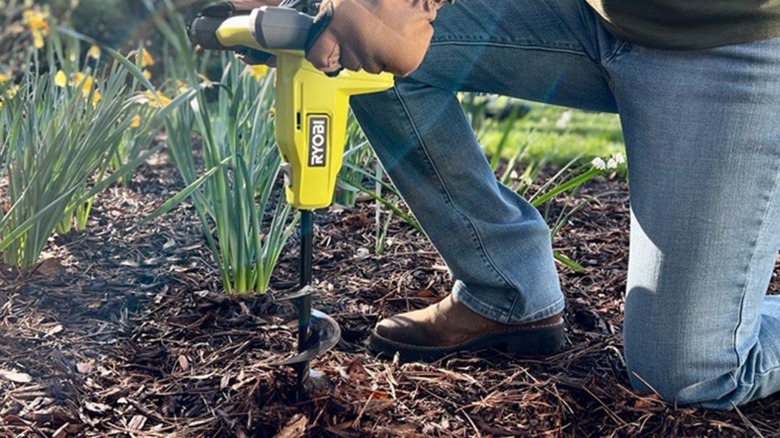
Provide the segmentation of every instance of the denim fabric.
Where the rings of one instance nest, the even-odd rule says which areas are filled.
[[[440,12],[432,45],[420,69],[385,93],[354,97],[351,105],[387,171],[456,278],[454,293],[468,308],[504,324],[539,320],[563,310],[564,303],[553,261],[548,229],[539,214],[522,198],[497,182],[453,93],[460,90],[496,93],[567,106],[620,113],[628,152],[632,212],[630,256],[624,327],[626,364],[632,382],[638,389],[657,392],[670,402],[726,409],[780,390],[780,298],[766,295],[780,243],[780,38],[699,51],[661,51],[633,45],[610,34],[582,0],[468,0],[444,7]]]

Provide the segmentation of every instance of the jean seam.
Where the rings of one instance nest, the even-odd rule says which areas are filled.
[[[408,109],[408,107],[397,87],[395,87],[394,92],[402,107],[406,115],[408,121],[419,143],[422,147],[421,148],[434,172],[448,203],[465,219],[472,231],[472,238],[476,238],[485,266],[493,271],[505,284],[508,288],[515,288],[512,284],[497,268],[488,255],[483,242],[473,222],[455,205],[444,181],[437,169],[435,163],[431,158],[425,146],[425,143]],[[514,308],[515,302],[517,299],[517,293],[510,309]]]
[[[607,56],[603,59],[599,65],[604,74],[609,87],[615,95],[617,90],[615,89],[614,80],[608,69],[608,65],[614,62],[619,56],[623,54],[624,49],[629,49],[633,47],[631,43],[624,40],[620,40],[620,42],[616,45],[614,50]]]
[[[771,190],[766,198],[764,209],[761,219],[761,225],[755,239],[752,242],[752,249],[750,258],[744,271],[746,281],[741,293],[739,320],[734,330],[733,339],[733,349],[736,359],[737,366],[741,365],[741,359],[738,348],[738,343],[739,331],[743,324],[744,320],[744,307],[747,294],[747,290],[750,285],[750,276],[757,250],[757,243],[760,237],[764,232],[768,222],[768,216],[772,199],[776,197],[778,185],[780,178],[780,169],[777,169]]]
[[[762,377],[767,375],[771,373],[774,373],[780,371],[780,365],[772,367],[768,370],[762,372],[758,372],[754,373],[754,376],[760,376]]]
[[[510,43],[504,43],[492,40],[478,40],[468,41],[453,39],[442,39],[431,42],[431,47],[449,45],[454,46],[476,46],[496,48],[505,48],[523,50],[534,50],[559,53],[563,53],[585,57],[592,60],[591,57],[581,51],[572,49],[552,47],[528,44]]]
[[[627,50],[634,46],[629,42],[621,39],[615,46],[611,53],[610,53],[602,59],[601,64],[605,65],[610,63],[623,53],[625,48]]]
[[[589,45],[583,40],[582,33],[575,31],[575,30],[556,8],[545,2],[546,5],[552,13],[556,15],[561,22],[575,38],[585,54],[595,65],[599,65],[598,54],[600,52],[598,42],[594,35],[588,30],[587,26],[584,22],[586,18],[586,12],[591,12],[591,18],[595,20],[595,12],[589,6],[585,5],[585,2],[580,2],[579,6],[581,13],[577,16],[582,22],[583,29],[587,29],[583,32],[588,35],[588,39],[593,43],[596,48],[596,53],[593,54],[589,53],[587,49]]]

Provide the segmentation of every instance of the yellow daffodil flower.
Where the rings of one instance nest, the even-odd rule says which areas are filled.
[[[254,79],[258,81],[262,79],[262,78],[266,76],[269,70],[268,66],[260,64],[258,65],[254,65],[247,67],[247,71]]]
[[[12,85],[10,88],[5,91],[5,96],[0,95],[0,109],[2,109],[4,105],[4,99],[11,99],[15,96],[19,89],[19,85]]]
[[[138,114],[136,114],[133,118],[129,126],[131,128],[139,128],[141,124],[141,116]]]
[[[94,44],[90,47],[90,48],[87,54],[87,56],[94,59],[98,59],[101,57],[101,53],[102,53],[101,49],[98,45]]]
[[[30,9],[23,11],[23,22],[29,29],[33,37],[33,43],[37,49],[42,49],[45,43],[44,38],[49,35],[50,31],[49,25],[46,19],[46,15],[37,10]]]
[[[81,84],[84,80],[86,76],[83,72],[77,72],[72,74],[71,73],[70,78],[69,85],[74,86]]]
[[[137,56],[140,56],[141,62],[141,66],[145,68],[145,67],[154,66],[156,62],[149,51],[145,49],[141,49],[138,54]]]
[[[70,85],[75,87],[81,85],[82,93],[86,96],[90,93],[94,85],[94,78],[81,72],[78,72],[72,75]]]
[[[60,70],[56,74],[54,78],[54,82],[56,86],[63,88],[68,85],[72,87],[81,87],[81,91],[84,98],[88,98],[91,93],[93,106],[97,104],[102,98],[101,92],[97,89],[93,90],[95,87],[95,80],[91,75],[86,75],[82,72],[78,72],[71,74],[69,81],[64,71]]]
[[[169,104],[170,104],[172,100],[164,95],[160,92],[155,93],[151,91],[145,91],[144,94],[146,101],[145,103],[149,105],[154,108],[163,108]]]
[[[55,85],[58,87],[63,88],[67,86],[67,77],[63,70],[59,70],[56,74],[54,80]]]
[[[188,85],[185,81],[179,80],[177,78],[176,82],[177,90],[178,94],[182,94],[189,90],[189,86]]]
[[[4,73],[0,73],[0,85],[7,83],[10,79],[10,77],[8,74]]]

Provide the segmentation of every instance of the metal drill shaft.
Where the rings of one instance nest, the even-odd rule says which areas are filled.
[[[313,252],[313,215],[311,210],[302,210],[300,226],[301,235],[300,258],[300,288],[303,289],[310,285],[312,280]],[[307,294],[296,300],[296,306],[298,310],[298,348],[299,354],[305,352],[308,347],[310,336],[311,314],[311,303],[312,299],[310,294]],[[309,376],[309,362],[306,361],[296,365],[299,388],[302,388]]]

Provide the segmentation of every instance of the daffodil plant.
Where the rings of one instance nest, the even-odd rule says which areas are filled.
[[[98,75],[93,70],[94,62],[85,62],[82,70],[78,70],[78,41],[69,37],[64,44],[57,31],[44,38],[49,66],[61,66],[62,70],[43,71],[36,52],[32,57],[31,67],[17,85],[0,84],[0,94],[4,95],[3,107],[0,111],[0,180],[8,183],[2,189],[4,202],[0,217],[0,250],[3,262],[23,268],[34,265],[54,229],[65,233],[73,226],[84,229],[95,194],[126,175],[151,154],[152,150],[119,168],[109,172],[108,164],[125,132],[130,129],[140,106],[138,84],[143,84],[146,89],[154,90],[139,68],[113,50],[108,49],[113,62],[101,69]],[[166,104],[154,121],[141,129],[157,132],[163,119],[174,109],[189,100],[194,90]],[[100,57],[98,48],[94,46],[88,50],[88,58]]]
[[[206,88],[187,106],[180,107],[166,122],[169,153],[187,186],[146,219],[151,220],[169,211],[185,199],[191,199],[201,223],[225,290],[227,294],[266,293],[274,267],[284,246],[294,229],[297,219],[282,196],[273,196],[280,168],[280,158],[275,142],[273,76],[266,67],[250,67],[223,53],[219,64],[225,67],[221,79],[213,83],[203,76],[208,58],[194,56],[182,19],[169,1],[163,0],[157,14],[151,15],[157,31],[164,36],[166,44],[162,49],[164,67],[172,87]],[[149,0],[142,0],[148,9],[155,10]],[[155,96],[146,95],[151,104]]]
[[[79,226],[85,226],[91,200],[81,197],[89,191],[89,184],[105,180],[104,165],[130,122],[123,117],[129,106],[126,86],[127,72],[115,67],[100,84],[85,92],[85,78],[73,88],[57,86],[54,74],[27,74],[15,96],[7,101],[3,109],[4,117],[0,118],[0,138],[7,151],[6,173],[8,182],[7,197],[9,204],[0,221],[0,244],[4,262],[26,268],[36,262],[53,229],[69,230],[74,212],[80,210]]]
[[[274,99],[272,74],[257,79],[249,68],[244,67],[235,60],[226,60],[227,67],[219,85],[215,84],[217,95],[216,102],[207,102],[201,93],[189,108],[178,109],[176,116],[169,119],[167,126],[170,153],[188,187],[169,201],[150,217],[150,220],[167,211],[187,197],[192,198],[221,277],[225,291],[230,294],[265,293],[278,258],[296,223],[291,208],[282,197],[272,197],[280,166],[280,158],[275,144],[272,107]],[[198,133],[203,165],[198,165],[195,154],[197,148],[192,136],[193,131]]]

